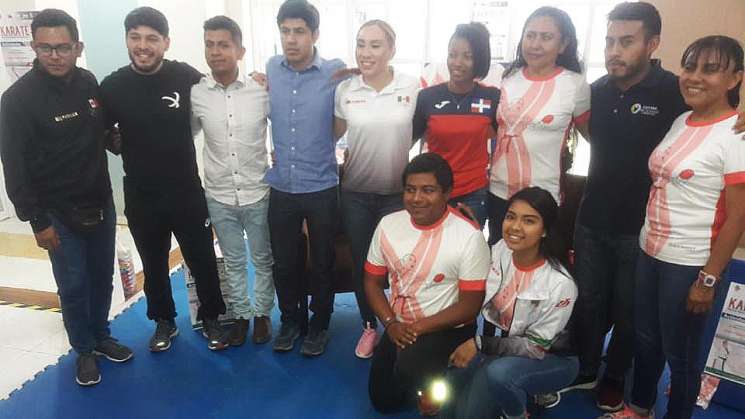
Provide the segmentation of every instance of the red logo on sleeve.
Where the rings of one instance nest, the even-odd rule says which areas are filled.
[[[440,273],[441,274],[437,274],[433,279],[433,280],[435,283],[439,283],[443,281],[445,277],[444,274]]]
[[[566,307],[570,304],[571,300],[570,298],[565,298],[558,302],[555,306],[557,308],[561,308]]]

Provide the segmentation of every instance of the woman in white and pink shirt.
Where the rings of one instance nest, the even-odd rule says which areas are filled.
[[[496,243],[501,237],[501,222],[507,209],[506,202],[514,193],[528,186],[537,186],[549,191],[560,204],[561,157],[571,128],[575,125],[583,134],[587,133],[590,105],[590,89],[583,75],[577,55],[577,41],[575,28],[566,12],[553,7],[540,7],[529,16],[523,29],[521,41],[517,49],[517,57],[504,73],[499,106],[497,112],[498,129],[496,146],[491,162],[488,203],[490,226],[490,244]]]
[[[686,102],[693,110],[679,116],[649,159],[649,168],[653,183],[648,200],[645,224],[640,235],[641,254],[638,261],[635,295],[635,358],[634,381],[630,407],[608,417],[636,418],[649,416],[656,400],[658,380],[667,361],[671,371],[671,390],[665,418],[690,418],[698,394],[703,366],[698,361],[701,337],[717,290],[722,290],[721,277],[745,228],[745,140],[733,132],[743,72],[743,49],[737,40],[722,36],[709,36],[696,41],[686,49],[681,60],[680,90]]]

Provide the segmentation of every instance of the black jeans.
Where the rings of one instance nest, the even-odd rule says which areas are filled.
[[[640,250],[637,236],[605,233],[577,224],[575,228],[575,280],[578,287],[578,296],[572,319],[580,362],[580,375],[590,376],[596,375],[600,365],[604,339],[612,326],[613,333],[607,349],[607,359],[606,376],[621,381],[630,366],[634,353],[633,342],[634,338],[633,307],[636,266]]]
[[[271,189],[269,207],[269,222],[272,252],[274,257],[274,278],[282,322],[289,322],[301,326],[306,322],[304,307],[300,300],[306,297],[305,281],[297,260],[303,257],[299,253],[302,238],[300,234],[303,220],[307,223],[311,268],[310,288],[312,297],[310,306],[313,316],[310,322],[310,329],[316,331],[328,328],[331,313],[333,309],[333,287],[334,241],[339,223],[338,197],[337,186],[317,192],[293,194]]]
[[[341,206],[345,232],[350,242],[352,254],[355,294],[358,306],[363,323],[363,327],[376,327],[376,317],[369,305],[364,289],[363,278],[363,268],[366,261],[370,243],[375,230],[380,220],[384,216],[397,211],[403,208],[402,194],[385,195],[347,191],[341,191]]]
[[[375,348],[371,364],[368,387],[370,399],[375,409],[383,413],[392,413],[409,407],[414,404],[417,390],[423,390],[425,386],[435,378],[444,376],[448,365],[449,356],[463,342],[474,337],[476,330],[475,323],[461,327],[443,330],[418,337],[415,343],[400,351],[385,333]]]
[[[144,191],[125,178],[124,186],[125,196],[125,212],[136,247],[142,260],[145,278],[144,289],[148,304],[147,315],[150,319],[173,319],[176,315],[169,274],[169,256],[171,244],[171,233],[175,236],[184,259],[195,279],[197,294],[199,300],[198,319],[213,319],[227,310],[222,297],[216,263],[211,225],[203,190],[198,186],[164,192]]]

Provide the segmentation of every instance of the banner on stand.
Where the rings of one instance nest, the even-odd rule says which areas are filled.
[[[713,342],[706,363],[705,372],[740,384],[745,384],[745,285],[732,282],[730,285],[718,323]]]

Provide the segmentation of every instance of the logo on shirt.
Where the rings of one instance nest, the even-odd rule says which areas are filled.
[[[394,269],[400,278],[404,278],[415,268],[417,261],[417,257],[413,254],[410,253],[405,255],[399,260],[394,263]]]
[[[445,100],[433,105],[435,106],[434,107],[439,110],[443,108],[445,106],[451,102],[449,100]]]
[[[438,274],[434,276],[433,280],[435,283],[439,283],[443,281],[445,277],[445,275],[441,273]]]
[[[99,105],[98,101],[94,98],[89,98],[88,101],[89,104],[91,109],[96,109],[100,106]]]
[[[211,220],[210,218],[206,218],[204,224],[205,228],[209,228],[210,224],[211,224]]]
[[[554,120],[554,116],[552,115],[545,115],[541,120],[542,123],[546,125],[549,125]]]
[[[406,104],[410,104],[411,102],[411,97],[407,95],[408,96],[398,96],[397,98],[397,102],[399,103]]]
[[[571,303],[571,299],[570,298],[566,298],[561,300],[554,306],[557,308],[562,308],[566,307]]]
[[[643,105],[639,103],[636,103],[631,106],[630,110],[632,114],[640,114],[648,116],[655,116],[659,114],[659,110],[657,106],[651,105]]]
[[[168,107],[171,108],[178,109],[180,106],[180,94],[177,92],[172,92],[174,93],[174,97],[166,96],[162,96],[162,98],[161,99],[167,101],[165,102],[169,102]]]
[[[345,104],[356,104],[364,103],[368,102],[364,99],[347,99],[345,102]]]
[[[73,112],[69,113],[60,115],[54,117],[55,122],[61,122],[75,118],[79,116],[78,112]]]
[[[679,173],[678,177],[683,180],[686,181],[692,178],[695,174],[695,172],[691,169],[685,169]]]
[[[471,112],[480,113],[485,113],[485,111],[491,109],[492,100],[486,99],[481,98],[477,101],[475,101],[471,103]]]

